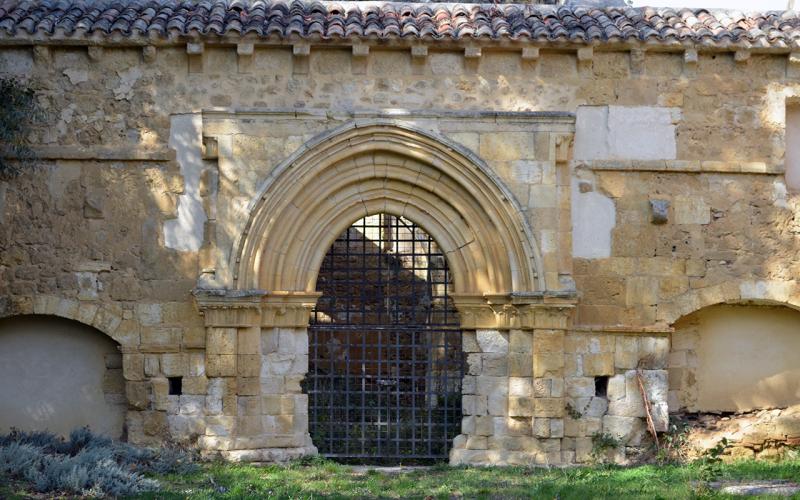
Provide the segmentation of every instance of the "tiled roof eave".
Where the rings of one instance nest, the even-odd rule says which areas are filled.
[[[6,0],[0,4],[0,45],[58,44],[124,46],[152,45],[165,46],[200,41],[210,44],[233,44],[243,41],[267,45],[288,45],[299,42],[317,44],[349,45],[362,42],[389,45],[428,44],[440,46],[502,46],[577,47],[591,45],[604,51],[638,47],[654,50],[747,50],[769,52],[787,52],[800,47],[800,19],[795,12],[775,12],[744,14],[732,11],[614,8],[568,7],[510,4],[463,4],[352,2],[317,2],[269,0],[254,2],[223,0],[190,4],[179,0],[131,0],[123,5],[111,0]]]

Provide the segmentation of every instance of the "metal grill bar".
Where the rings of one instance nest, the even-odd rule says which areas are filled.
[[[452,283],[445,256],[431,237],[410,220],[386,214],[378,214],[358,220],[336,240],[325,256],[319,275],[317,289],[323,293],[312,313],[309,330],[310,364],[304,388],[309,397],[310,434],[321,454],[339,459],[379,463],[420,462],[446,460],[452,440],[460,432],[461,412],[461,383],[464,365],[458,316],[448,295]]]

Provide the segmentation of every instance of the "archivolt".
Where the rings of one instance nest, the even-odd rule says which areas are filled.
[[[236,289],[312,292],[315,288],[318,269],[330,245],[343,230],[359,218],[380,212],[403,216],[415,221],[429,233],[446,253],[454,278],[455,292],[465,294],[495,294],[544,290],[543,273],[539,273],[541,258],[532,233],[520,209],[509,192],[483,162],[466,149],[432,133],[392,122],[377,121],[353,122],[316,138],[273,170],[250,209],[250,219],[239,243],[236,259]]]

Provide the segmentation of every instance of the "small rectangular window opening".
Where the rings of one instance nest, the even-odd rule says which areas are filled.
[[[169,390],[168,395],[182,395],[182,377],[168,377]]]
[[[599,376],[594,378],[595,386],[595,396],[600,397],[607,397],[608,386],[609,376]]]

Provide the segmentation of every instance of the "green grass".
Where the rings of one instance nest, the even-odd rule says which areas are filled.
[[[603,466],[565,469],[542,469],[517,467],[495,468],[438,467],[397,474],[388,474],[372,470],[365,473],[356,473],[349,467],[322,460],[314,460],[307,464],[295,463],[285,466],[267,466],[263,467],[215,463],[204,466],[201,472],[187,476],[168,476],[160,478],[165,488],[162,492],[146,495],[140,498],[365,498],[558,498],[563,499],[618,498],[674,499],[679,498],[727,498],[698,484],[702,473],[700,466],[659,466],[651,465],[629,468]],[[750,461],[720,466],[720,480],[783,479],[800,482],[800,459],[776,464]]]
[[[669,466],[648,465],[630,468],[606,466],[560,469],[550,469],[515,467],[479,468],[441,466],[408,472],[389,474],[372,470],[357,474],[350,467],[319,459],[285,465],[259,466],[223,463],[205,463],[199,472],[193,474],[157,476],[163,487],[161,491],[140,496],[144,499],[223,498],[309,498],[527,498],[591,499],[598,498],[629,499],[733,498],[705,488],[700,480],[704,472],[699,465]],[[776,463],[746,461],[719,466],[720,480],[729,481],[781,479],[800,482],[800,459]],[[25,493],[12,485],[0,486],[0,498],[26,498]]]

